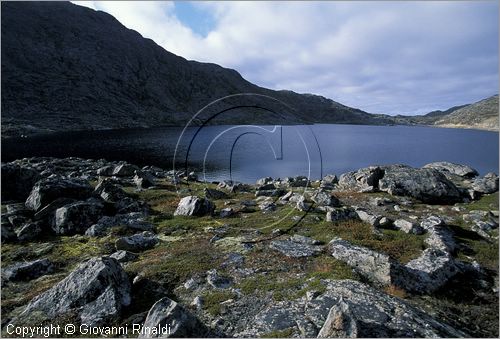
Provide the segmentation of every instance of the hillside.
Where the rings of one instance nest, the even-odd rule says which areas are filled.
[[[449,114],[442,117],[434,123],[436,125],[447,127],[474,128],[497,130],[499,129],[499,99],[497,94],[493,96],[458,109]]]
[[[125,27],[109,14],[65,2],[2,2],[2,135],[16,135],[50,131],[146,127],[164,125],[183,125],[201,108],[215,99],[235,93],[256,93],[271,96],[293,106],[294,111],[287,112],[285,123],[339,123],[370,124],[389,123],[390,119],[375,116],[316,95],[303,95],[288,91],[275,91],[259,87],[247,81],[237,71],[212,64],[188,61],[165,50],[150,39],[145,39],[138,33]],[[268,113],[257,116],[241,110],[219,118],[216,123],[238,123],[249,122],[272,123],[277,119]],[[270,101],[262,98],[252,98],[251,103],[267,107]],[[248,100],[232,100],[231,105],[248,104]]]

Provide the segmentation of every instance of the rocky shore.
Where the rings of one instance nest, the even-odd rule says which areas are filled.
[[[318,181],[309,181],[306,177],[260,179],[253,185],[230,182],[206,183],[198,181],[196,174],[148,166],[141,168],[128,163],[74,158],[29,158],[2,164],[2,232],[2,336],[9,336],[6,325],[85,324],[92,326],[120,326],[131,329],[138,324],[151,328],[169,323],[172,337],[470,337],[498,337],[498,175],[492,172],[480,177],[475,169],[463,165],[438,162],[415,168],[403,165],[374,166],[339,175],[331,174]],[[141,337],[155,336],[144,332]]]

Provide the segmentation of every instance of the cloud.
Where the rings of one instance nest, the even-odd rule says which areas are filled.
[[[195,2],[191,5],[213,19],[213,25],[206,34],[200,36],[194,20],[187,24],[179,19],[175,2],[101,2],[76,2],[76,3],[108,12],[125,25],[152,39],[169,51],[189,59],[215,63],[238,70],[247,80],[265,87],[319,94],[333,99],[347,105],[375,113],[400,114],[424,113],[430,110],[448,108],[455,105],[476,101],[498,92],[498,3],[486,1],[464,2],[237,2]]]

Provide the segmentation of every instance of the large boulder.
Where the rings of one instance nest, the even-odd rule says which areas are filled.
[[[183,307],[176,302],[166,297],[164,297],[156,302],[149,311],[143,326],[144,331],[140,333],[139,338],[164,338],[173,337],[177,338],[186,337],[204,337],[207,332],[205,326],[194,316]],[[152,331],[147,329],[155,329]]]
[[[181,199],[175,212],[174,211],[174,215],[187,216],[203,216],[209,214],[213,214],[215,207],[213,203],[209,200],[205,198],[201,198],[196,196],[188,196]]]
[[[40,259],[34,261],[17,263],[2,270],[2,278],[8,281],[28,281],[53,272],[54,271],[54,267],[51,262],[47,259]]]
[[[31,168],[11,163],[1,163],[1,189],[2,201],[13,200],[17,200],[21,201],[27,198],[33,186],[40,178],[39,172]]]
[[[419,309],[399,298],[391,296],[379,290],[357,281],[349,280],[325,281],[325,292],[321,295],[310,300],[304,298],[293,300],[276,301],[272,300],[267,301],[261,311],[251,318],[246,328],[242,331],[233,335],[235,337],[265,337],[272,333],[288,331],[291,337],[358,337],[362,338],[377,337],[466,337],[466,334],[436,319]]]
[[[69,198],[81,200],[84,199],[89,198],[93,190],[89,183],[85,180],[71,179],[65,179],[56,177],[52,178],[42,179],[36,183],[26,201],[26,206],[34,211],[38,211],[53,201],[59,198]]]
[[[127,275],[118,262],[114,259],[107,257],[94,257],[82,263],[64,279],[47,291],[34,298],[20,315],[11,322],[16,324],[39,323],[72,313],[76,315],[82,323],[92,326],[100,326],[109,324],[118,319],[123,308],[129,305],[131,300],[130,294],[131,286]]]
[[[429,168],[437,170],[441,172],[445,175],[451,174],[459,176],[465,178],[472,178],[478,175],[478,172],[473,168],[469,166],[465,165],[457,164],[449,162],[435,162],[424,165],[423,168]]]
[[[56,234],[64,235],[83,234],[93,224],[103,216],[104,207],[102,203],[94,199],[90,199],[87,201],[79,201],[59,208],[55,211],[55,215],[53,228]]]
[[[425,203],[434,204],[449,204],[461,201],[461,195],[459,189],[439,171],[428,168],[418,169],[403,165],[393,165],[382,167],[385,173],[378,183],[379,189],[392,195],[413,197]]]

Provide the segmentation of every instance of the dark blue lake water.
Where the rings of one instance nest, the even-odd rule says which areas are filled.
[[[155,165],[166,168],[172,168],[175,153],[176,168],[184,169],[186,157],[189,169],[196,169],[206,181],[231,179],[250,183],[263,176],[280,177],[305,175],[315,179],[323,175],[333,173],[337,174],[375,164],[379,165],[401,163],[419,167],[434,161],[446,161],[467,164],[475,168],[482,174],[492,171],[498,173],[499,153],[498,132],[472,130],[400,126],[320,125],[306,126],[211,126],[200,129],[190,127],[181,136],[182,128],[174,127],[147,129],[119,130],[62,133],[19,139],[10,139],[2,141],[2,161],[9,161],[18,158],[36,156],[103,158],[110,160],[123,160],[140,165]]]

